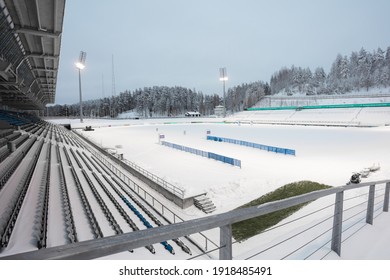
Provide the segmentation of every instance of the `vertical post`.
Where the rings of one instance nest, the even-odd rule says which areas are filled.
[[[225,78],[223,81],[223,95],[224,109],[224,117],[226,117],[226,101],[225,86]]]
[[[374,205],[375,189],[375,185],[371,185],[369,188],[369,193],[367,209],[366,222],[367,223],[372,225],[373,223]]]
[[[220,227],[220,248],[219,259],[222,260],[231,260],[232,258],[232,228],[231,224],[228,225]]]
[[[80,122],[83,123],[83,117],[82,102],[82,98],[81,81],[81,70],[85,68],[85,66],[86,52],[82,51],[81,50],[79,60],[76,64],[77,69],[78,67],[79,73],[79,86],[80,104]]]
[[[80,106],[80,122],[83,123],[83,113],[82,100],[82,96],[81,81],[81,69],[77,69],[79,70],[79,90]]]
[[[334,214],[333,225],[332,238],[331,249],[335,252],[340,256],[341,252],[341,246],[342,230],[343,208],[344,192],[340,192],[336,193],[335,205]]]
[[[383,211],[386,212],[390,211],[389,210],[389,202],[390,186],[390,182],[386,183],[386,185],[384,199]]]
[[[225,87],[225,83],[228,79],[227,74],[226,67],[222,67],[224,68],[220,68],[220,79],[223,83],[223,98],[224,110],[223,114],[225,118],[226,116],[226,100]]]

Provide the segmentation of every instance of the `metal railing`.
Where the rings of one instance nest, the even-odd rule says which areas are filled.
[[[185,190],[182,188],[176,186],[168,182],[156,175],[152,173],[132,162],[126,159],[121,159],[121,161],[138,172],[157,184],[174,195],[182,199],[185,198]],[[75,130],[75,134],[81,137],[92,144],[99,148],[100,150],[104,150],[103,149],[99,144],[76,131]]]
[[[154,174],[141,167],[130,161],[126,159],[123,159],[122,162],[129,166],[143,175],[151,180],[178,197],[183,199],[185,196],[185,190],[182,188],[176,186],[168,182]]]
[[[331,195],[335,195],[333,222],[331,236],[331,250],[340,254],[342,240],[343,214],[348,209],[344,209],[344,193],[350,190],[369,187],[367,206],[365,210],[365,222],[372,225],[374,218],[374,213],[375,189],[377,185],[385,184],[383,195],[383,204],[380,208],[385,212],[389,211],[390,180],[379,181],[347,185],[313,192],[257,206],[235,210],[225,213],[155,228],[108,237],[55,247],[24,253],[8,256],[1,259],[94,259],[156,243],[164,240],[168,240],[216,228],[220,228],[220,236],[219,259],[232,259],[232,224],[249,219],[271,213],[297,205],[310,202]]]
[[[165,219],[168,223],[173,224],[186,221],[170,209],[162,202],[140,185],[133,180],[122,171],[120,166],[115,163],[107,156],[94,149],[88,145],[84,147],[100,162],[108,169],[113,173],[131,189],[135,193],[146,203],[151,207]],[[196,243],[202,250],[207,251],[210,247],[215,248],[219,246],[203,233],[200,232],[196,234],[191,236],[191,241]],[[75,135],[80,136],[77,132]],[[81,139],[86,140],[82,136]]]

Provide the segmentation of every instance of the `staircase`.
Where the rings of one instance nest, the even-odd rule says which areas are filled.
[[[216,207],[212,201],[204,194],[204,195],[199,196],[194,198],[194,205],[201,210],[207,214],[211,213],[216,210]]]

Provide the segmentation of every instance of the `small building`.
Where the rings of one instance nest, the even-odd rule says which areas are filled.
[[[223,117],[225,114],[225,107],[223,105],[219,105],[215,107],[214,111],[215,115],[219,117]]]
[[[186,112],[185,115],[187,117],[200,117],[201,115],[199,112],[195,111],[193,112]]]

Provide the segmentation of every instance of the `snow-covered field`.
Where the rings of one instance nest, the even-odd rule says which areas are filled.
[[[176,123],[174,124],[153,124],[95,128],[95,131],[82,131],[83,134],[104,147],[113,148],[120,146],[124,157],[176,186],[185,189],[186,196],[192,196],[206,192],[216,205],[218,212],[224,212],[235,208],[276,188],[288,183],[301,180],[310,180],[334,186],[342,185],[348,181],[352,172],[361,170],[374,164],[381,164],[381,171],[372,175],[370,180],[390,178],[389,153],[384,152],[387,144],[390,140],[390,127],[363,128],[283,126],[205,123]],[[166,141],[239,159],[242,163],[242,168],[237,167],[168,148],[158,144],[158,133],[164,134]],[[227,143],[223,143],[206,140],[206,130],[211,131],[211,135],[248,141],[268,145],[296,149],[296,156],[284,155]]]
[[[255,124],[264,119],[264,115],[257,112],[243,112],[225,119],[190,118],[176,119],[106,120],[85,120],[82,125],[78,120],[52,120],[57,123],[71,123],[72,128],[82,128],[90,124],[95,131],[78,131],[102,147],[116,149],[128,160],[163,178],[167,181],[185,190],[186,196],[192,196],[203,193],[208,195],[217,207],[216,214],[231,210],[287,183],[303,180],[309,180],[333,186],[345,185],[352,173],[374,165],[380,165],[380,171],[371,174],[364,181],[384,180],[390,178],[390,127],[384,125],[390,122],[390,108],[365,108],[363,109],[338,109],[321,111],[313,110],[303,112],[285,111],[275,113],[282,119],[291,119],[292,115],[309,122],[313,119],[325,120],[337,123],[352,119],[358,120],[362,124],[376,125],[372,127],[343,127],[274,125]],[[158,144],[158,134],[164,134],[166,141],[239,159],[242,161],[242,168],[236,167],[213,160],[169,148]],[[296,150],[296,156],[283,155],[232,144],[205,140],[207,130],[212,135],[248,141],[273,146],[277,146]],[[235,254],[240,258],[245,258],[259,241],[255,237],[235,246]],[[198,210],[192,207],[185,210],[177,209],[178,214],[187,220],[205,215]],[[211,237],[217,236],[218,232],[210,232]],[[268,116],[274,113],[266,112]]]
[[[241,112],[228,119],[233,123],[225,123],[220,119],[207,119],[203,118],[179,119],[123,120],[118,121],[98,120],[87,120],[83,125],[76,119],[64,122],[71,122],[72,128],[83,127],[91,124],[95,131],[82,131],[82,134],[103,147],[112,148],[121,147],[118,152],[123,153],[124,157],[175,185],[185,189],[188,196],[207,192],[217,206],[220,213],[234,208],[286,183],[302,180],[311,180],[335,186],[342,185],[347,182],[352,172],[359,171],[374,164],[380,164],[381,168],[380,172],[371,175],[370,180],[390,178],[389,152],[386,146],[390,138],[390,127],[384,126],[363,128],[359,127],[336,127],[246,124],[233,121],[245,119],[262,120],[265,116],[254,112]],[[242,161],[242,168],[235,167],[212,160],[168,148],[158,144],[158,134],[164,134],[166,141],[239,159]],[[212,135],[292,149],[296,149],[296,156],[282,155],[237,145],[206,140],[207,130]],[[267,116],[284,114],[287,118],[290,114],[300,115],[302,119],[309,120],[330,117],[335,121],[345,120],[346,115],[352,118],[357,114],[355,109],[343,110],[336,109],[319,112],[311,110],[303,112],[290,111],[266,112]],[[360,116],[367,115],[363,120],[375,121],[379,124],[385,122],[390,122],[390,108],[367,108],[359,112]],[[372,114],[376,119],[368,118]]]
[[[283,185],[296,181],[309,180],[333,186],[345,185],[352,173],[374,165],[380,166],[380,170],[369,175],[364,181],[386,180],[390,178],[390,150],[388,146],[390,138],[390,112],[390,108],[364,108],[357,111],[355,109],[339,110],[278,111],[272,118],[279,117],[278,125],[261,123],[267,118],[257,112],[243,112],[224,119],[210,118],[133,119],[111,120],[86,119],[83,124],[77,119],[53,119],[48,121],[58,124],[71,124],[72,128],[100,146],[122,154],[124,158],[180,188],[185,190],[185,197],[190,197],[205,193],[216,206],[215,214],[221,213],[234,209]],[[302,221],[249,239],[241,243],[234,243],[234,258],[243,259],[256,255],[260,247],[266,247],[286,238],[286,234],[296,233],[308,225]],[[34,244],[30,242],[29,231],[22,228],[35,227],[32,218],[34,205],[23,205],[23,216],[31,219],[24,223],[18,222],[19,228],[12,237],[12,246],[3,253],[7,255],[26,250],[34,250]],[[159,145],[159,137],[163,133],[166,141],[197,149],[215,153],[241,160],[241,168]],[[207,131],[212,135],[296,150],[296,156],[285,155],[227,143],[206,140]],[[375,236],[372,232],[362,231],[371,241],[371,251],[366,250],[367,255],[354,249],[341,257],[350,259],[381,258],[389,258],[388,249],[379,235],[373,243],[371,236]],[[177,215],[187,220],[207,215],[193,206],[182,209],[155,193],[157,199]],[[51,246],[64,243],[59,224],[53,217],[61,217],[61,211],[51,202],[52,216],[49,228],[52,235],[49,239]],[[159,251],[155,256],[143,249],[134,254],[124,253],[107,257],[109,259],[127,259],[131,258],[150,259],[172,259],[170,255]],[[312,212],[321,207],[334,203],[334,198],[324,198],[312,203],[287,219],[288,221]],[[295,116],[308,123],[317,117],[318,121],[326,120],[327,124],[322,126],[280,124],[281,119],[290,120]],[[339,259],[337,255],[329,253],[329,246],[325,246],[313,258]],[[329,212],[309,216],[309,223],[316,223],[333,213]],[[258,257],[276,259],[282,258],[285,251],[279,250]],[[216,229],[204,233],[212,240],[218,244],[220,230]],[[338,126],[352,119],[358,121],[361,126]],[[301,240],[310,239],[318,233],[299,234]],[[351,192],[365,200],[367,190]],[[79,237],[86,240],[91,238],[90,233],[79,232]],[[56,200],[60,200],[59,190],[49,193]],[[58,181],[56,173],[57,165],[53,165],[53,182]],[[327,222],[317,230],[321,232],[331,225]],[[290,258],[302,259],[306,255],[298,253]],[[324,243],[324,239],[319,239],[312,249]],[[76,227],[83,228],[79,219],[77,214]],[[384,213],[379,217],[386,222],[388,213]],[[184,254],[177,254],[174,258],[189,258]],[[116,216],[123,228],[126,227],[120,216]],[[84,131],[85,126],[92,126],[94,131]],[[66,165],[65,172],[70,176],[70,165]],[[70,151],[71,145],[61,144],[65,148]],[[60,234],[58,240],[54,237],[57,230]],[[288,246],[297,246],[285,244],[285,250],[291,250]],[[57,162],[56,155],[52,153],[53,161]],[[15,236],[19,237],[25,242],[19,242]],[[99,207],[94,201],[91,207]],[[384,227],[381,232],[387,232],[388,228]],[[93,194],[87,194],[92,201]],[[81,171],[76,168],[82,179]],[[78,165],[72,159],[74,167]],[[43,148],[47,149],[47,141]],[[65,157],[61,149],[61,157]],[[355,235],[347,239],[353,240]],[[39,181],[40,177],[33,179]]]

